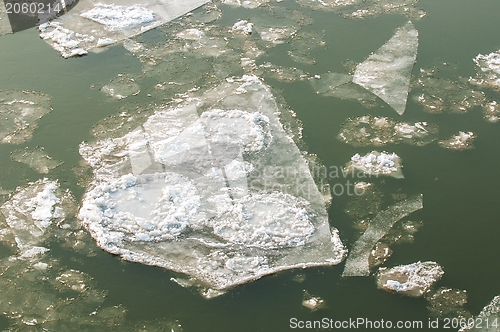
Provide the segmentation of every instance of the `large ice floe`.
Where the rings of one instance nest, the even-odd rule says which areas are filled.
[[[443,276],[444,272],[441,266],[434,262],[418,262],[411,264],[397,266],[393,268],[380,268],[377,277],[377,284],[379,288],[389,291],[394,292],[413,297],[418,297],[422,296],[429,291],[432,286]]]
[[[423,199],[422,195],[417,195],[396,203],[385,210],[379,212],[371,222],[366,230],[354,244],[350,252],[342,275],[345,276],[366,276],[370,275],[370,257],[372,250],[376,245],[391,229],[398,221],[412,213],[423,208]]]
[[[418,48],[418,32],[410,21],[396,30],[395,34],[386,43],[373,53],[363,62],[357,65],[353,75],[337,73],[328,73],[320,77],[320,83],[313,79],[311,83],[318,94],[362,101],[373,99],[372,94],[380,98],[401,115],[405,112],[413,67],[416,60]],[[364,87],[365,91],[357,86]],[[355,82],[358,86],[351,84]]]
[[[287,135],[277,116],[281,111],[269,89],[256,76],[245,76],[240,79],[231,79],[197,97],[187,98],[184,103],[176,107],[158,109],[143,125],[120,138],[104,139],[91,144],[81,144],[80,153],[93,168],[94,180],[85,195],[79,217],[101,248],[126,260],[163,267],[186,274],[202,286],[220,290],[289,268],[339,264],[344,257],[345,250],[335,229],[330,228],[323,198],[315,184],[304,158],[292,139]]]
[[[44,39],[65,58],[86,54],[92,49],[109,45],[144,32],[170,21],[209,2],[208,0],[192,0],[188,1],[170,0],[158,0],[154,1],[130,0],[120,1],[119,5],[110,0],[104,0],[97,2],[80,0],[71,11],[51,21],[39,25],[40,37]]]
[[[0,92],[0,115],[2,119],[0,126],[0,143],[20,144],[30,139],[37,126],[37,121],[43,116],[51,112],[52,108],[50,104],[51,97],[38,91],[16,90],[5,90]]]

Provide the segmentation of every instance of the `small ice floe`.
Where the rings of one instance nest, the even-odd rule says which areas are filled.
[[[59,166],[64,163],[62,161],[56,160],[50,157],[44,153],[44,147],[37,147],[32,149],[26,148],[22,150],[16,150],[11,153],[11,159],[14,161],[25,164],[40,173],[45,174]]]
[[[186,93],[185,101],[176,106],[158,109],[141,125],[120,137],[102,139],[91,144],[81,143],[80,153],[93,169],[94,178],[85,195],[79,217],[101,248],[126,260],[167,268],[187,275],[199,285],[213,290],[203,296],[213,296],[235,285],[241,284],[284,269],[339,264],[345,256],[345,250],[338,236],[338,231],[330,228],[323,198],[315,183],[303,155],[283,127],[278,115],[283,112],[266,85],[254,75],[240,78],[230,78],[224,83],[196,96]],[[275,171],[285,171],[286,176],[275,176]]]
[[[198,40],[205,36],[204,32],[198,29],[194,28],[190,28],[188,29],[187,29],[178,33],[177,36],[178,37],[182,39],[191,40]]]
[[[439,141],[439,145],[447,149],[456,150],[465,150],[474,148],[473,143],[476,137],[473,132],[467,132],[459,131],[457,135],[455,135],[448,139]]]
[[[438,70],[434,69],[430,70],[424,69],[420,69],[420,74],[416,82],[416,86],[420,88],[420,92],[415,96],[415,101],[424,106],[425,111],[431,113],[440,113],[444,112],[461,113],[465,113],[470,109],[474,107],[483,105],[486,101],[486,97],[484,92],[473,90],[467,82],[460,78],[454,81],[436,76]]]
[[[273,27],[265,28],[257,27],[256,29],[260,36],[262,40],[270,43],[275,45],[284,43],[288,39],[292,37],[296,32],[295,28],[289,27]]]
[[[140,27],[152,22],[155,21],[155,15],[153,11],[147,9],[140,5],[124,6],[109,4],[97,3],[93,8],[80,14],[80,16],[97,22],[105,26],[106,30],[115,31],[123,29],[128,29]]]
[[[87,54],[90,49],[107,46],[142,33],[170,21],[195,9],[209,2],[208,0],[173,1],[163,0],[152,2],[137,0],[133,5],[116,5],[112,0],[103,0],[96,3],[83,1],[78,2],[72,10],[67,12],[63,17],[58,17],[51,21],[39,25],[40,36],[65,58]]]
[[[419,297],[427,293],[434,284],[443,276],[444,272],[441,266],[434,262],[429,261],[425,262],[420,262],[407,265],[402,265],[391,268],[380,268],[377,274],[377,284],[378,288],[397,293],[413,297]]]
[[[475,78],[470,78],[470,82],[475,85],[495,90],[500,91],[500,50],[486,55],[480,54],[473,59],[473,60],[477,67],[477,73]]]
[[[0,92],[0,115],[2,120],[0,123],[0,143],[20,144],[30,139],[37,126],[37,121],[42,117],[53,110],[50,103],[51,97],[43,93],[37,91],[17,90],[5,90]]]
[[[261,6],[270,2],[272,0],[222,0],[222,3],[227,5],[241,7],[253,9],[251,8],[257,8]]]
[[[495,123],[499,121],[500,121],[500,103],[499,105],[496,101],[492,101],[483,106],[484,112],[484,117],[487,121]]]
[[[278,66],[268,62],[259,65],[256,71],[262,73],[262,76],[267,76],[282,82],[294,82],[300,80],[304,80],[308,78],[309,74],[297,68],[284,67]]]
[[[304,297],[302,303],[303,306],[311,310],[311,312],[312,312],[316,311],[325,307],[325,301],[319,297],[313,296],[311,296],[306,290],[304,293]]]
[[[403,122],[398,122],[388,117],[379,117],[368,115],[359,117],[349,118],[342,126],[338,138],[345,143],[355,146],[381,146],[393,143],[403,143],[420,146],[426,145],[437,139],[438,128],[436,125],[425,122],[417,122],[413,123]]]
[[[412,70],[416,60],[418,47],[418,32],[414,27],[412,23],[408,22],[397,30],[391,39],[371,55],[363,62],[356,67],[352,81],[368,90],[380,98],[393,108],[397,113],[401,115],[405,112]]]
[[[403,178],[402,170],[402,163],[400,157],[395,153],[373,151],[363,156],[358,153],[351,157],[351,161],[346,165],[345,172],[347,173],[356,171],[360,171],[371,176],[377,176],[381,175],[386,176],[391,176],[395,178]]]
[[[135,79],[125,74],[120,74],[101,88],[102,92],[114,98],[118,99],[122,99],[126,98],[130,96],[137,96],[140,92],[140,86],[136,83]]]
[[[430,292],[426,294],[425,298],[428,302],[427,308],[431,314],[442,318],[446,317],[455,318],[471,318],[472,315],[463,307],[467,302],[467,293],[465,290],[461,290],[441,287],[434,292]]]
[[[489,304],[482,309],[478,316],[477,315],[473,321],[466,321],[465,325],[458,332],[464,332],[468,331],[477,332],[483,331],[484,332],[498,332],[500,328],[500,296],[496,296]]]
[[[248,35],[252,34],[253,24],[249,22],[246,20],[240,20],[233,24],[231,31],[235,33],[242,33],[246,35]]]
[[[422,195],[417,195],[396,203],[385,210],[379,212],[371,222],[366,230],[354,244],[350,252],[342,275],[345,276],[368,276],[370,273],[370,255],[373,257],[380,256],[378,252],[372,253],[376,245],[391,229],[395,223],[410,214],[423,208],[423,200]],[[379,248],[387,256],[389,252],[381,247]]]

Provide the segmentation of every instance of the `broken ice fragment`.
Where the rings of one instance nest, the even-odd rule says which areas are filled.
[[[337,264],[343,259],[345,252],[336,230],[330,228],[322,194],[318,190],[303,155],[285,131],[277,115],[282,112],[269,89],[256,76],[245,76],[241,79],[235,78],[193,98],[186,96],[186,101],[169,109],[159,109],[140,126],[121,137],[104,139],[91,144],[81,144],[80,153],[94,169],[94,179],[86,193],[79,216],[100,247],[127,260],[166,268],[189,275],[201,287],[211,289],[203,296],[215,296],[225,289],[284,269]],[[287,169],[286,176],[268,176],[279,169]]]
[[[357,170],[361,171],[369,175],[379,176],[380,175],[391,176],[395,178],[402,178],[404,177],[401,170],[402,164],[400,157],[395,153],[390,154],[386,152],[373,151],[363,156],[359,154],[355,154],[345,168],[345,172],[348,173]]]
[[[85,54],[92,49],[112,44],[137,35],[166,23],[199,7],[209,2],[208,0],[173,1],[167,0],[160,0],[152,2],[137,0],[132,3],[117,5],[111,0],[102,0],[97,3],[86,1],[79,1],[72,10],[60,17],[39,26],[40,36],[65,58]]]
[[[423,208],[423,202],[422,195],[417,195],[397,203],[391,206],[387,209],[378,213],[370,224],[368,228],[354,244],[347,259],[345,267],[342,276],[367,276],[370,274],[369,263],[369,257],[373,248],[379,240],[383,238],[390,230],[396,222],[414,212]]]
[[[474,148],[473,142],[476,137],[473,132],[465,132],[459,131],[457,135],[455,135],[448,139],[439,141],[439,145],[447,149],[456,150],[465,150]]]
[[[234,6],[240,6],[246,8],[256,8],[261,6],[271,1],[272,0],[222,0],[222,3],[227,5]]]
[[[414,28],[413,23],[409,22],[399,28],[390,40],[371,55],[362,63],[358,65],[354,73],[353,82],[365,88],[376,95],[383,100],[399,114],[401,115],[405,112],[412,70],[417,57],[418,41],[418,31]]]
[[[490,122],[497,123],[500,119],[500,103],[499,105],[496,101],[492,101],[483,106],[484,110],[484,118]]]
[[[0,91],[0,115],[2,119],[0,126],[0,143],[20,144],[28,140],[32,136],[33,132],[37,126],[37,121],[43,116],[51,112],[52,108],[50,104],[50,96],[37,91],[15,90]]]
[[[377,274],[377,284],[378,288],[397,293],[413,297],[419,297],[427,293],[432,286],[443,276],[444,272],[441,266],[434,262],[420,262],[407,265],[402,265],[391,268],[380,268]]]
[[[428,293],[425,297],[428,302],[427,307],[431,314],[442,318],[446,317],[455,318],[471,318],[471,314],[463,307],[467,302],[467,293],[465,290],[461,290],[448,288],[440,288],[432,293]]]
[[[477,67],[477,73],[475,78],[470,78],[470,82],[478,86],[489,88],[495,90],[500,91],[500,50],[486,55],[480,54],[473,59],[473,60]]]
[[[242,33],[248,35],[252,34],[252,32],[253,24],[248,22],[247,20],[242,20],[235,22],[231,30],[233,32],[238,33]]]
[[[446,111],[457,113],[464,113],[476,106],[481,106],[486,102],[486,98],[484,92],[472,90],[469,85],[460,78],[454,81],[436,76],[437,69],[429,70],[421,69],[419,77],[416,84],[421,87],[422,91],[419,95],[415,97],[415,101],[423,105],[426,112],[433,113],[440,113]]]
[[[459,332],[472,331],[494,332],[498,332],[500,325],[500,296],[496,296],[488,305],[484,307],[476,318],[473,322],[478,322],[479,320],[480,324],[469,324],[465,327],[461,328]]]
[[[319,297],[311,296],[306,290],[304,293],[304,298],[302,302],[302,305],[307,308],[311,310],[311,312],[312,312],[316,311],[325,307],[325,301]]]
[[[355,146],[381,146],[392,143],[405,143],[420,146],[426,145],[435,140],[438,132],[438,126],[424,122],[409,123],[405,122],[399,122],[387,117],[377,117],[366,115],[361,117],[349,118],[342,126],[338,138],[348,144]]]
[[[371,252],[369,258],[369,262],[370,268],[373,267],[383,264],[392,254],[393,252],[387,244],[382,242],[377,242],[377,243],[374,248]]]
[[[101,91],[106,94],[117,99],[122,99],[126,98],[130,96],[137,96],[140,92],[140,86],[136,83],[135,79],[125,74],[119,74],[119,75],[101,88]]]
[[[155,13],[139,5],[127,6],[121,6],[112,4],[108,5],[106,4],[98,3],[90,10],[82,13],[80,16],[90,19],[104,25],[107,30],[114,31],[122,29],[128,29],[137,27],[155,21]]]
[[[42,174],[46,174],[50,171],[64,163],[58,160],[53,159],[44,153],[44,147],[38,147],[33,149],[26,148],[23,150],[16,150],[11,153],[11,159],[14,161],[25,164],[31,168]]]

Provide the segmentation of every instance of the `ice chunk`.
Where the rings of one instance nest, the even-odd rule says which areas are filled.
[[[304,297],[302,304],[303,306],[311,310],[311,312],[312,312],[316,311],[325,307],[325,301],[319,297],[312,296],[306,291],[305,290]]]
[[[464,113],[473,107],[482,105],[486,102],[486,98],[483,92],[472,90],[469,85],[460,78],[454,81],[442,78],[436,75],[437,70],[431,70],[421,69],[419,78],[416,83],[423,90],[414,98],[417,102],[424,106],[424,110],[430,113],[441,113],[445,111],[456,113]]]
[[[497,123],[500,119],[500,103],[499,105],[496,101],[492,101],[483,106],[484,110],[484,118],[490,122]]]
[[[180,106],[158,110],[140,127],[121,137],[81,145],[80,152],[94,170],[94,180],[85,196],[79,216],[100,247],[127,260],[163,267],[186,274],[197,280],[199,285],[210,288],[214,294],[235,285],[260,278],[265,275],[289,268],[338,264],[346,254],[335,229],[330,229],[323,199],[314,182],[304,157],[285,131],[277,116],[281,111],[269,89],[256,76],[245,76],[241,79],[231,78],[225,83],[195,97],[188,98]],[[133,166],[138,158],[145,162],[142,167]],[[273,176],[279,169],[287,171],[281,176]]]
[[[80,16],[90,19],[104,25],[106,29],[112,31],[135,28],[153,22],[155,19],[155,13],[139,5],[127,6],[121,6],[112,4],[108,5],[106,4],[98,3],[90,10],[82,13]]]
[[[370,175],[378,176],[381,175],[391,176],[397,178],[402,178],[404,177],[401,170],[402,166],[400,157],[394,153],[390,154],[386,152],[373,151],[363,156],[359,154],[355,154],[345,168],[345,173],[353,172],[354,170],[358,170]]]
[[[12,33],[12,30],[7,13],[6,14],[5,1],[4,3],[0,3],[0,36],[6,34]]]
[[[420,262],[407,265],[402,265],[391,268],[380,268],[377,277],[377,284],[378,288],[394,292],[413,297],[419,297],[427,293],[434,283],[436,283],[443,276],[444,272],[441,266],[434,262]]]
[[[16,150],[11,153],[11,160],[28,165],[31,168],[42,174],[46,174],[50,171],[64,163],[58,160],[53,159],[44,153],[44,147],[38,147],[33,149],[26,148],[22,150]]]
[[[140,86],[136,83],[135,79],[125,74],[120,74],[108,83],[101,88],[101,91],[106,94],[117,99],[122,99],[126,98],[130,96],[137,96],[140,92]]]
[[[474,322],[479,322],[481,323],[470,324],[462,328],[459,332],[472,331],[497,332],[500,327],[500,296],[496,296],[487,306],[485,306],[476,318],[478,320],[474,320]]]
[[[475,78],[470,78],[471,83],[479,86],[489,88],[495,90],[500,91],[500,50],[486,55],[480,54],[473,59],[473,60],[477,67],[477,73]]]
[[[58,182],[43,179],[30,184],[24,188],[18,188],[9,201],[0,206],[0,210],[5,217],[7,223],[15,237],[16,244],[22,253],[29,250],[43,242],[47,236],[46,232],[49,227],[55,224],[62,224],[70,210],[65,208],[72,202],[72,196],[68,193],[64,193],[60,190]]]
[[[457,135],[455,135],[448,139],[439,141],[439,145],[445,148],[453,150],[463,150],[470,149],[474,148],[473,142],[476,137],[473,132],[465,132],[459,131]]]
[[[428,293],[425,297],[428,302],[427,308],[432,315],[442,318],[446,317],[453,318],[471,318],[471,314],[463,307],[467,302],[467,293],[465,290],[461,290],[448,288],[440,288],[432,293]]]
[[[227,5],[248,8],[256,8],[261,6],[270,2],[272,0],[222,0],[222,3]]]
[[[231,30],[233,32],[238,33],[242,33],[248,35],[250,35],[252,32],[253,24],[249,22],[246,20],[241,20],[239,21],[235,22]]]
[[[420,146],[426,145],[435,140],[438,132],[438,126],[424,122],[409,123],[407,122],[398,122],[391,118],[385,117],[377,117],[366,115],[361,117],[349,118],[342,126],[338,138],[348,144],[355,146],[381,146],[392,143],[405,143]]]
[[[89,50],[111,44],[142,33],[151,29],[157,27],[191,11],[209,2],[208,0],[192,0],[188,1],[172,0],[160,0],[151,2],[142,0],[126,0],[117,5],[111,0],[102,0],[98,2],[79,1],[72,10],[53,20],[39,26],[40,36],[65,58],[80,55],[86,54]]]
[[[395,204],[391,206],[387,209],[377,214],[371,223],[368,228],[354,244],[347,259],[345,268],[342,275],[345,276],[367,276],[370,274],[369,263],[369,257],[373,248],[379,240],[383,238],[390,230],[397,221],[418,210],[423,209],[423,202],[422,195],[417,195]]]
[[[412,70],[417,57],[418,43],[418,32],[414,27],[412,23],[408,22],[397,30],[394,35],[390,40],[371,55],[362,63],[358,65],[354,73],[353,82],[365,88],[376,95],[383,100],[399,114],[401,115],[405,112]]]
[[[0,91],[0,115],[2,119],[0,126],[0,143],[20,144],[28,140],[32,135],[37,126],[37,121],[43,116],[51,112],[52,108],[50,104],[50,96],[37,91],[15,90]]]

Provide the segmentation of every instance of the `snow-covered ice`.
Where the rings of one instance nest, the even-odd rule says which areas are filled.
[[[380,212],[371,222],[368,228],[354,244],[350,252],[342,276],[368,276],[370,273],[369,257],[372,250],[379,240],[383,238],[391,229],[396,222],[414,212],[423,208],[423,200],[422,195],[417,195],[396,203],[385,210]]]
[[[0,123],[0,143],[20,144],[30,139],[37,126],[37,121],[43,116],[51,112],[52,108],[50,103],[51,97],[38,91],[16,90],[5,90],[0,92],[0,115],[2,119]]]
[[[350,118],[342,125],[338,138],[345,143],[355,146],[381,146],[392,143],[403,143],[420,146],[426,145],[437,139],[438,128],[436,125],[425,122],[417,122],[413,123],[403,122],[398,122],[391,118],[387,117],[381,117],[367,115],[363,116]]]
[[[447,149],[456,150],[465,150],[474,148],[473,142],[477,136],[472,132],[467,132],[459,131],[457,134],[448,139],[439,141],[439,145]]]
[[[254,25],[246,20],[240,20],[240,21],[235,22],[231,30],[233,32],[238,33],[242,33],[248,35],[250,35],[252,32],[253,26]]]
[[[500,91],[500,51],[496,51],[486,55],[480,54],[476,56],[473,60],[476,65],[477,69],[477,73],[475,78],[470,78],[470,82],[475,85],[492,89]]]
[[[181,106],[159,109],[141,126],[122,137],[103,139],[94,143],[81,145],[80,152],[93,169],[95,178],[85,196],[79,216],[100,247],[127,260],[163,267],[192,276],[200,285],[209,286],[215,292],[289,268],[338,264],[344,258],[345,250],[335,229],[330,229],[323,199],[300,151],[284,130],[277,116],[280,109],[269,89],[255,75],[232,79],[194,98],[187,98]],[[285,177],[272,176],[279,168],[288,170]]]
[[[391,39],[371,55],[365,61],[358,65],[354,73],[353,82],[363,87],[376,95],[383,100],[399,114],[401,115],[405,112],[412,70],[416,60],[418,47],[418,32],[414,27],[412,23],[408,22],[397,30]]]
[[[378,288],[397,293],[413,297],[419,297],[427,293],[430,289],[444,274],[443,268],[436,263],[428,261],[424,262],[419,262],[406,265],[400,265],[393,268],[380,268],[377,274],[377,284]]]
[[[89,50],[99,47],[103,47],[137,35],[168,22],[197,8],[209,2],[208,0],[192,0],[188,1],[170,0],[159,0],[151,2],[142,0],[128,0],[122,1],[118,4],[111,0],[101,0],[98,2],[80,1],[67,13],[49,22],[44,23],[39,26],[40,36],[65,58],[87,54]]]
[[[369,175],[377,176],[381,175],[386,176],[391,176],[395,178],[403,178],[402,167],[402,163],[400,157],[395,153],[373,151],[363,156],[358,153],[351,157],[351,161],[346,165],[345,172],[350,172],[357,170],[365,173]]]
[[[494,332],[498,332],[500,325],[500,296],[495,296],[491,302],[482,309],[478,316],[474,317],[478,320],[474,320],[474,322],[479,322],[482,324],[471,324],[474,326],[470,326],[460,329],[459,332],[472,331]]]

